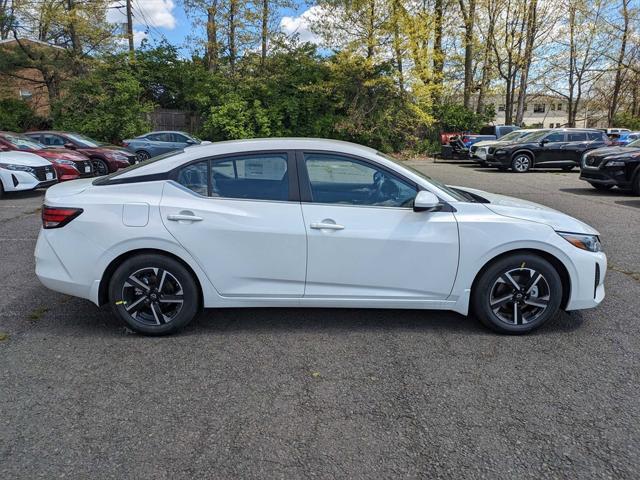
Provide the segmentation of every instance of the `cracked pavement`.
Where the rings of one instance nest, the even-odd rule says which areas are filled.
[[[621,192],[595,192],[573,172],[502,173],[469,165],[413,161],[409,163],[446,183],[484,189],[543,203],[581,219],[599,229],[612,269],[607,273],[607,298],[598,309],[559,315],[539,331],[521,338],[490,334],[474,320],[453,313],[404,310],[235,309],[206,312],[179,336],[148,338],[129,333],[111,315],[88,302],[45,290],[34,277],[33,250],[38,230],[42,193],[12,195],[0,200],[0,274],[4,294],[0,300],[0,478],[27,479],[60,477],[161,479],[192,478],[392,478],[637,478],[640,467],[640,403],[638,399],[640,324],[640,198]]]

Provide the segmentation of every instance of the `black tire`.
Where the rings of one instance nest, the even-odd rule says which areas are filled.
[[[93,167],[94,175],[97,176],[101,176],[106,175],[110,173],[109,170],[108,164],[103,160],[98,158],[91,158],[91,160]]]
[[[563,292],[561,279],[555,268],[546,260],[536,255],[523,253],[503,257],[490,264],[480,275],[474,285],[471,301],[472,311],[484,325],[497,332],[508,334],[523,334],[537,329],[555,315],[560,306]],[[521,287],[517,291],[512,280]]]
[[[533,164],[533,160],[530,154],[524,153],[516,153],[512,159],[511,168],[514,172],[519,173],[526,173],[532,168]]]
[[[149,159],[151,156],[147,151],[143,150],[138,150],[137,152],[136,150],[137,161],[141,162]]]
[[[3,184],[1,178],[0,181],[0,197],[1,199],[4,195],[4,189]]]
[[[637,171],[636,172],[635,177],[632,182],[631,190],[634,195],[639,196],[640,196],[640,170],[639,170]]]
[[[602,191],[607,191],[613,188],[613,185],[609,185],[594,183],[590,183],[591,186],[597,190]]]
[[[175,333],[191,322],[198,312],[200,303],[200,293],[195,280],[190,272],[177,260],[162,255],[152,254],[141,254],[128,259],[117,268],[109,281],[109,300],[113,313],[118,317],[131,329],[142,334],[155,336]]]

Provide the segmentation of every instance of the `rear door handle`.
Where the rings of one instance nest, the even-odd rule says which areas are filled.
[[[201,221],[204,219],[202,217],[194,216],[196,215],[178,214],[167,215],[167,219],[171,221],[187,221],[196,222]]]
[[[329,223],[319,222],[317,223],[312,223],[310,224],[310,228],[314,229],[318,229],[323,230],[321,229],[332,230],[341,230],[345,228],[343,225],[339,225],[334,223]]]

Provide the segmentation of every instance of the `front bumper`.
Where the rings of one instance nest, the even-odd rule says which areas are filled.
[[[28,172],[3,169],[0,169],[0,176],[4,190],[8,192],[17,191],[26,191],[48,187],[58,182],[58,180],[54,175],[53,179],[41,181],[32,174]]]
[[[576,270],[575,277],[572,274],[571,283],[571,292],[565,310],[569,311],[592,308],[597,306],[601,303],[605,296],[605,288],[604,284],[607,271],[607,258],[604,252],[591,252],[581,251],[576,253],[579,258],[574,258],[573,264]]]
[[[579,178],[590,183],[603,185],[607,185],[623,187],[629,187],[631,184],[631,179],[624,167],[619,167],[601,168],[593,169],[582,167]]]

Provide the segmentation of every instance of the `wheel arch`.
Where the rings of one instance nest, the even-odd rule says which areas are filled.
[[[556,269],[560,277],[562,285],[562,298],[560,307],[564,309],[568,303],[571,295],[571,278],[568,269],[559,258],[548,252],[533,248],[522,248],[503,252],[488,260],[477,272],[472,283],[471,290],[472,295],[480,276],[494,263],[507,256],[518,254],[533,254],[545,259]]]
[[[109,283],[116,269],[126,260],[135,256],[143,254],[152,254],[165,256],[177,261],[191,274],[198,288],[199,296],[199,308],[202,309],[204,302],[204,294],[203,287],[198,276],[191,266],[178,256],[165,250],[154,248],[142,248],[135,249],[122,253],[110,262],[104,271],[98,289],[98,302],[100,306],[105,305],[108,301],[108,293]]]
[[[536,157],[534,153],[529,149],[521,149],[514,151],[511,157],[512,162],[514,158],[519,154],[525,154],[530,157],[532,163],[531,168],[535,165],[536,161]]]

